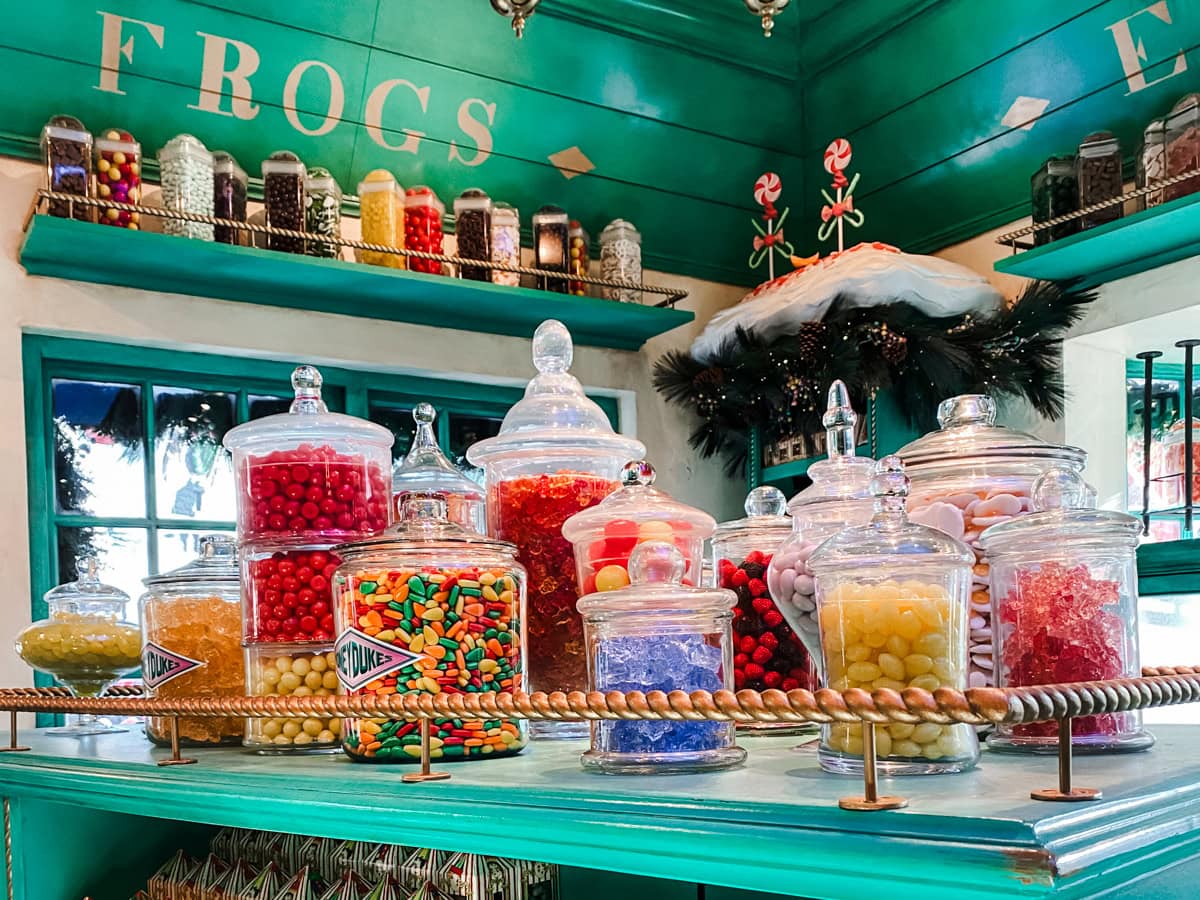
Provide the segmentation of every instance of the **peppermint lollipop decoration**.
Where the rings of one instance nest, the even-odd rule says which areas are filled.
[[[852,155],[851,145],[846,139],[840,138],[833,141],[824,151],[824,169],[833,176],[831,188],[837,193],[833,198],[824,188],[821,193],[826,202],[821,211],[822,223],[818,230],[818,239],[824,241],[830,236],[836,226],[839,253],[844,250],[843,222],[854,227],[860,227],[866,219],[863,212],[854,206],[853,193],[860,177],[856,174],[848,181],[844,173],[850,162]]]
[[[778,253],[786,259],[790,258],[794,252],[793,246],[784,239],[783,225],[788,213],[787,207],[779,212],[773,204],[779,198],[782,190],[780,177],[776,173],[766,172],[759,176],[754,186],[754,199],[763,209],[762,219],[766,224],[766,229],[752,218],[752,224],[757,233],[753,240],[753,248],[748,264],[753,269],[759,268],[765,259],[768,265],[769,280],[774,280],[774,254]]]

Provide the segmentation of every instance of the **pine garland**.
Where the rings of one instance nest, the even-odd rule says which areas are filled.
[[[654,386],[668,401],[692,409],[700,419],[688,441],[703,456],[726,455],[726,469],[731,475],[744,469],[751,429],[757,426],[767,443],[802,434],[806,445],[821,429],[825,388],[836,378],[846,383],[857,408],[864,409],[868,397],[877,390],[889,389],[909,423],[923,432],[936,427],[935,412],[940,400],[967,392],[1026,399],[1042,416],[1055,420],[1063,414],[1065,397],[1060,354],[1063,335],[1083,314],[1096,295],[1041,281],[1032,283],[1013,304],[987,316],[930,317],[905,302],[867,308],[855,306],[845,296],[836,299],[821,322],[806,323],[796,331],[767,342],[740,328],[709,364],[701,363],[684,351],[670,351],[655,363]]]

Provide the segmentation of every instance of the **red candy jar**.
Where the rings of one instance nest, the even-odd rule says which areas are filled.
[[[715,520],[705,512],[678,502],[664,492],[653,487],[656,471],[647,461],[641,460],[627,463],[622,471],[621,488],[593,507],[578,513],[563,523],[562,534],[573,546],[581,595],[621,589],[631,584],[628,569],[630,556],[637,545],[651,541],[663,541],[675,544],[682,553],[685,565],[681,584],[694,587],[700,584],[704,540],[712,535],[716,525]]]
[[[526,619],[529,648],[528,687],[530,691],[583,690],[587,684],[582,622],[575,605],[579,595],[573,549],[560,530],[569,516],[596,504],[618,487],[617,477],[624,463],[645,453],[641,442],[615,433],[602,410],[584,394],[581,384],[568,372],[573,352],[570,336],[563,323],[550,319],[539,326],[533,340],[533,360],[539,374],[528,384],[524,397],[507,412],[498,435],[478,442],[466,451],[469,462],[485,467],[489,534],[518,546],[518,559],[529,572],[529,599]],[[585,722],[532,722],[533,737],[583,737],[588,733]]]
[[[405,249],[441,254],[443,250],[443,218],[446,208],[433,190],[425,185],[406,189],[404,219]],[[435,274],[442,274],[442,262],[410,257],[408,261],[408,270]]]
[[[341,560],[324,545],[313,547],[300,545],[285,547],[248,544],[241,551],[242,581],[245,614],[243,618],[243,638],[245,643],[275,643],[332,642],[335,635],[332,579]]]
[[[140,203],[141,189],[141,146],[128,131],[107,128],[94,141],[97,198],[123,203],[134,204]],[[100,224],[138,230],[140,226],[139,213],[109,208],[98,210],[98,220]]]

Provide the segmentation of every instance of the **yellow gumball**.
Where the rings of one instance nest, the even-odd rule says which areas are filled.
[[[650,520],[639,525],[638,532],[638,543],[653,541],[672,541],[675,533],[669,523],[659,520]]]
[[[631,583],[628,573],[623,566],[614,564],[605,566],[598,571],[595,576],[596,590],[602,592],[616,590],[627,586]]]

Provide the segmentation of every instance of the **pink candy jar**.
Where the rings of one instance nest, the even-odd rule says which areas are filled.
[[[975,554],[969,621],[970,687],[994,685],[994,647],[989,586],[989,559],[978,538],[985,529],[1031,512],[1031,487],[1038,476],[1051,467],[1064,467],[1080,473],[1085,465],[1086,452],[1078,448],[1052,444],[1032,435],[995,424],[997,409],[993,399],[985,395],[972,394],[949,398],[939,405],[937,416],[941,428],[906,445],[898,451],[911,481],[909,516],[912,521],[937,528],[970,546]]]
[[[979,543],[989,556],[998,687],[1014,687],[1135,677],[1140,674],[1138,655],[1136,547],[1141,530],[1140,520],[1131,515],[1094,509],[1094,496],[1079,474],[1070,468],[1054,468],[1042,474],[1032,486],[1033,513],[984,530]],[[1143,728],[1139,710],[1124,713],[1082,716],[1072,719],[1072,744],[1084,752],[1147,750],[1155,738]],[[1054,753],[1058,751],[1058,722],[1048,721],[1017,725],[998,725],[988,740],[989,748]]]

